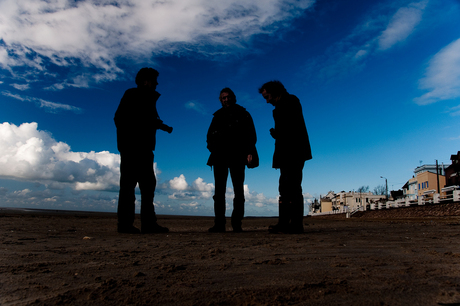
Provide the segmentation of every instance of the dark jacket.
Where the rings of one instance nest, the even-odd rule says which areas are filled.
[[[276,104],[273,113],[275,124],[275,130],[274,134],[275,142],[275,149],[272,168],[279,168],[290,165],[296,162],[310,160],[312,156],[310,144],[301,105],[299,100],[296,96],[285,93]]]
[[[159,117],[156,107],[156,102],[161,95],[154,90],[143,88],[131,88],[125,92],[116,111],[114,119],[117,130],[117,141],[118,149],[121,153],[126,152],[134,152],[142,150],[155,150],[156,136],[156,130],[162,126],[162,122]]]
[[[211,153],[207,165],[212,166],[218,164],[230,165],[235,164],[247,164],[247,157],[249,154],[258,155],[255,146],[257,139],[254,124],[251,116],[244,108],[237,104],[235,104],[226,108],[222,108],[215,112],[207,134],[207,147]]]

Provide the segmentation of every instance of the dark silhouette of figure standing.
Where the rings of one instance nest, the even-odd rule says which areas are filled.
[[[241,106],[236,103],[236,96],[230,88],[224,88],[220,93],[219,99],[223,107],[215,112],[207,134],[207,147],[211,153],[207,164],[214,168],[215,189],[214,200],[214,205],[215,219],[214,226],[209,229],[209,232],[226,232],[226,221],[225,217],[226,205],[225,197],[227,180],[229,171],[231,177],[234,191],[233,210],[231,217],[231,224],[234,232],[242,232],[242,220],[244,216],[244,202],[245,204],[244,191],[245,167],[253,168],[258,166],[258,157],[255,145],[257,140],[256,133],[252,118],[248,112]]]
[[[160,94],[156,91],[158,71],[152,68],[142,68],[138,73],[135,80],[137,88],[128,89],[123,96],[116,112],[114,120],[117,130],[117,143],[121,158],[120,170],[121,174],[118,207],[118,233],[140,233],[139,229],[133,226],[135,215],[135,188],[138,183],[141,193],[141,233],[159,233],[168,232],[168,228],[158,225],[153,203],[154,194],[156,186],[156,180],[153,168],[154,153],[156,140],[156,130],[160,129],[171,134],[172,128],[164,124],[160,119],[156,108],[156,104]]]
[[[279,219],[278,224],[269,227],[270,233],[303,233],[304,200],[301,185],[302,181],[303,171],[305,161],[312,159],[311,148],[300,101],[297,97],[288,93],[281,82],[277,81],[272,81],[264,84],[259,90],[266,101],[274,106],[273,115],[275,124],[275,128],[270,129],[270,134],[275,140],[275,149],[273,157],[273,168],[280,168],[279,189]]]

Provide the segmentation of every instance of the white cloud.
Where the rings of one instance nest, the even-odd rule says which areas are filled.
[[[90,192],[86,193],[76,192],[69,193],[68,191],[61,190],[58,192],[49,189],[41,190],[33,190],[26,188],[9,192],[7,191],[2,193],[0,188],[0,202],[2,207],[30,208],[41,209],[77,210],[90,211],[106,211],[115,212],[117,207],[117,200],[112,194],[101,194],[101,192],[90,194]]]
[[[11,84],[11,86],[17,89],[22,91],[26,90],[30,88],[29,84]]]
[[[202,199],[206,200],[211,198],[213,194],[214,190],[214,185],[211,183],[206,183],[203,179],[199,177],[193,182],[191,186],[187,183],[185,176],[182,173],[179,177],[175,177],[169,181],[169,188],[174,192],[169,196],[169,199],[178,200],[189,200]]]
[[[405,41],[410,35],[416,31],[416,27],[422,20],[422,16],[428,1],[424,0],[419,2],[413,2],[406,6],[398,8],[394,14],[387,13],[394,10],[385,6],[377,6],[375,10],[369,14],[368,18],[362,22],[346,37],[330,47],[326,52],[326,54],[308,62],[306,66],[309,75],[319,75],[313,71],[318,69],[320,77],[327,80],[338,76],[349,75],[350,72],[355,72],[361,70],[369,57],[374,56],[379,52],[383,52],[392,48],[399,43]]]
[[[426,71],[425,77],[420,80],[420,89],[428,90],[428,92],[413,100],[420,105],[425,105],[444,100],[454,99],[460,97],[460,37],[442,49],[432,58]]]
[[[212,197],[214,192],[214,184],[210,183],[206,183],[202,178],[198,177],[193,183],[192,188],[195,190],[200,192],[201,194],[201,198],[206,198],[208,199]]]
[[[204,114],[205,114],[206,116],[207,112],[202,104],[196,101],[190,101],[185,104],[185,106],[188,110],[189,109],[196,111],[199,113]]]
[[[187,183],[184,175],[182,174],[178,177],[176,177],[169,181],[170,188],[173,190],[183,191],[188,189],[188,183]]]
[[[117,190],[119,181],[119,155],[105,151],[99,152],[72,152],[70,146],[62,142],[58,142],[48,133],[44,131],[39,131],[37,123],[25,123],[18,126],[7,123],[0,124],[0,177],[42,182],[54,186],[69,186],[76,190]]]
[[[184,203],[180,204],[180,207],[183,208],[190,208],[197,209],[201,206],[203,206],[197,202],[192,202],[190,203]]]
[[[153,54],[173,54],[186,50],[214,58],[227,53],[229,49],[245,49],[252,36],[263,33],[268,34],[282,27],[287,27],[291,20],[313,5],[314,0],[232,0],[224,1],[202,0],[172,0],[168,1],[144,0],[99,1],[95,0],[74,1],[64,0],[41,1],[37,0],[2,0],[0,4],[0,66],[12,72],[16,66],[25,66],[35,69],[37,73],[45,73],[51,64],[63,67],[76,66],[96,69],[97,73],[85,75],[94,82],[111,81],[123,72],[118,66],[117,61],[123,58],[149,60]],[[77,84],[75,80],[62,83],[56,87]]]
[[[400,8],[392,18],[389,23],[386,29],[382,33],[378,39],[378,44],[380,49],[384,50],[388,49],[392,47],[397,43],[403,41],[413,32],[415,28],[420,22],[422,18],[423,11],[426,7],[427,1],[421,1],[423,2],[413,3],[406,7]]]
[[[65,104],[47,101],[39,98],[31,97],[27,96],[23,96],[16,94],[12,94],[11,92],[7,91],[2,91],[1,94],[8,97],[16,99],[22,101],[32,102],[36,104],[38,107],[43,108],[48,112],[52,113],[56,113],[60,111],[71,111],[78,114],[84,112],[81,108]]]
[[[17,180],[16,186],[10,192],[9,188],[0,187],[0,206],[7,207],[21,207],[58,209],[111,211],[116,211],[117,201],[116,193],[119,187],[120,155],[107,152],[73,152],[69,145],[55,140],[50,133],[38,129],[37,122],[25,123],[18,126],[6,122],[0,125],[0,178]],[[205,182],[200,176],[188,185],[185,175],[181,174],[164,184],[159,184],[155,198],[155,205],[159,213],[189,213],[201,215],[213,215],[212,198],[214,192],[214,184]],[[244,188],[247,207],[251,213],[257,215],[259,209],[263,208],[262,214],[271,212],[270,207],[277,207],[277,197],[268,198],[261,193],[250,191],[247,184]],[[227,210],[232,210],[233,189],[228,187],[226,196],[227,200]],[[160,173],[154,162],[155,174]],[[29,187],[20,187],[25,185]]]

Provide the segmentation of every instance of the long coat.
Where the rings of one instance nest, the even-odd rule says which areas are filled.
[[[117,143],[119,152],[130,152],[142,150],[147,150],[151,151],[155,150],[156,136],[156,131],[162,123],[159,117],[156,107],[156,102],[161,95],[154,90],[143,88],[132,88],[125,91],[116,112],[114,119],[117,130]]]
[[[211,153],[207,165],[212,166],[218,164],[230,165],[235,164],[247,164],[247,156],[250,154],[257,155],[255,145],[257,140],[255,128],[251,115],[247,112],[245,108],[235,103],[227,108],[222,108],[215,112],[207,134],[207,147]]]
[[[291,165],[296,162],[312,159],[311,148],[300,101],[296,96],[288,94],[284,94],[276,104],[273,113],[275,128],[274,136],[275,140],[275,148],[272,167],[275,168],[279,168]]]

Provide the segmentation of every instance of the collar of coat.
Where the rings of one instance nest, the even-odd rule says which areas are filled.
[[[225,108],[223,107],[216,111],[213,115],[216,116],[224,115],[230,113],[245,112],[246,110],[245,108],[237,104],[235,104]]]

